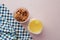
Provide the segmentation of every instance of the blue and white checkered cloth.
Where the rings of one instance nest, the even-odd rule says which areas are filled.
[[[0,40],[32,40],[32,38],[28,32],[28,31],[25,30],[22,26],[21,24],[20,26],[20,23],[16,21],[13,17],[12,13],[10,13],[8,9],[7,10],[7,6],[6,8],[4,4],[0,4]]]

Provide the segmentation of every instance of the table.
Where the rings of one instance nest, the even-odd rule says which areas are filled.
[[[15,10],[20,7],[24,7],[28,9],[30,14],[32,18],[36,18],[42,21],[42,22],[44,26],[42,33],[38,35],[31,34],[31,36],[32,36],[34,40],[60,40],[60,30],[59,32],[60,28],[60,0],[1,0],[0,3],[2,3],[7,4],[5,5],[9,8],[12,13],[14,13]]]

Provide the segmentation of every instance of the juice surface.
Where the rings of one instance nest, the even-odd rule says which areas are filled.
[[[38,20],[32,20],[29,24],[29,30],[34,33],[37,33],[41,31],[42,29],[42,23]]]

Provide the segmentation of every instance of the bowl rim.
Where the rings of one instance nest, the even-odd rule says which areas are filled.
[[[40,34],[42,31],[43,30],[43,25],[42,25],[42,29],[39,32],[33,32],[30,29],[28,25],[28,30],[30,33],[33,33],[33,34]],[[31,22],[32,20],[38,20],[39,19],[33,18],[33,19],[30,19],[30,21],[29,22]],[[40,20],[41,24],[43,23]],[[29,24],[28,24],[29,25]]]
[[[22,21],[18,21],[19,23],[23,23],[27,22],[30,18],[30,14],[28,10],[29,9],[23,8],[25,7],[21,7],[16,10],[15,11],[13,15],[14,16],[17,11],[22,8],[26,10],[27,10],[29,16],[28,17],[25,21],[21,22]],[[16,19],[16,21],[17,21],[17,20]]]

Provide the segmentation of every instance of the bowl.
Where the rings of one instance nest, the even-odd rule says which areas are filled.
[[[28,28],[29,32],[33,33],[34,34],[40,34],[42,32],[43,26],[41,21],[34,18],[32,19],[30,19],[30,21],[28,25]]]
[[[20,8],[18,8],[14,14],[14,17],[18,22],[23,23],[27,22],[30,18],[30,15],[27,9],[22,7]]]

